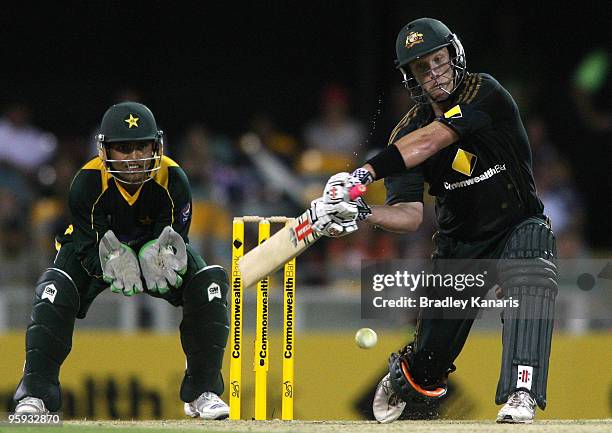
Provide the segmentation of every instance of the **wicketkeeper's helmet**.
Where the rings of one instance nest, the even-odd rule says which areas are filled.
[[[136,102],[123,102],[110,107],[103,116],[97,140],[100,158],[104,161],[108,172],[121,182],[132,184],[139,184],[151,179],[155,172],[159,170],[163,153],[163,131],[158,130],[154,116],[150,109],[144,105]],[[138,142],[141,141],[153,141],[153,152],[151,157],[135,159],[119,160],[109,159],[107,145],[120,142]],[[142,179],[135,181],[127,181],[120,176],[124,174],[133,174],[142,173]],[[120,163],[125,164],[125,169],[114,167],[110,163]],[[142,165],[142,169],[138,170],[131,169],[130,164]]]

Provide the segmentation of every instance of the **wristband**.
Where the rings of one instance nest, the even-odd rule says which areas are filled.
[[[376,179],[381,179],[391,175],[403,172],[406,168],[403,158],[399,150],[395,144],[391,144],[384,150],[379,153],[366,162],[374,168]]]

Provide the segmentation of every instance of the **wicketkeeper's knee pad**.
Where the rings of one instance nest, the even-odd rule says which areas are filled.
[[[542,409],[546,407],[546,391],[549,360],[553,327],[555,297],[557,293],[557,270],[555,262],[555,239],[550,227],[542,221],[530,220],[518,227],[512,235],[506,247],[503,258],[498,264],[499,282],[505,299],[514,301],[517,305],[506,307],[503,312],[502,365],[496,395],[496,404],[503,404],[513,392],[519,389],[525,389],[531,392]]]
[[[30,323],[26,332],[26,360],[23,377],[16,391],[14,398],[16,402],[25,397],[30,396],[42,399],[49,411],[58,411],[61,406],[61,395],[59,379],[59,373],[60,367],[68,355],[71,349],[75,318],[80,304],[79,297],[76,286],[70,276],[62,270],[57,268],[50,268],[45,271],[37,282]]]
[[[398,396],[403,400],[407,402],[416,401],[429,402],[444,397],[447,391],[446,384],[439,384],[435,386],[425,388],[416,383],[410,371],[408,358],[411,350],[411,346],[407,346],[401,353],[394,353],[390,356],[389,363],[389,378],[393,389]]]
[[[229,288],[229,283],[226,271],[220,266],[207,266],[197,272],[187,284],[183,291],[183,319],[180,326],[181,342],[187,358],[187,368],[181,389],[181,399],[188,402],[192,401],[205,391],[212,391],[219,395],[223,392],[223,382],[220,372],[225,348],[229,333],[229,322],[226,299]]]

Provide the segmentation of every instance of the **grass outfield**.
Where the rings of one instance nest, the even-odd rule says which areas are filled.
[[[518,432],[525,433],[548,432],[571,433],[595,433],[612,431],[612,420],[586,420],[538,421],[530,425],[520,425],[498,424],[492,421],[400,421],[390,424],[384,425],[373,422],[311,421],[210,421],[193,420],[145,421],[134,422],[126,421],[66,421],[62,427],[10,427],[0,424],[0,432],[31,433],[92,433],[109,432],[130,433],[134,432],[155,433],[182,432],[197,433],[224,433],[229,432],[238,433],[242,432],[257,433],[297,432],[302,433],[360,433],[364,432],[455,433],[495,433]]]

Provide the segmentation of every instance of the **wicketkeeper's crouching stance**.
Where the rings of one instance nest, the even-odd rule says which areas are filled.
[[[143,292],[183,308],[180,336],[187,363],[180,392],[187,416],[221,420],[229,415],[228,406],[218,397],[223,391],[224,385],[220,370],[229,330],[226,297],[229,282],[225,271],[221,266],[207,266],[203,259],[188,245],[188,234],[191,218],[191,192],[186,175],[176,163],[163,155],[163,137],[150,110],[142,104],[127,102],[111,106],[103,116],[99,137],[99,156],[91,160],[82,167],[73,180],[69,196],[71,224],[57,243],[58,253],[51,267],[44,272],[37,283],[30,324],[26,333],[26,359],[23,377],[14,395],[17,413],[42,413],[59,411],[62,405],[59,369],[71,350],[75,318],[84,318],[95,297],[109,287],[114,292],[130,296]]]

